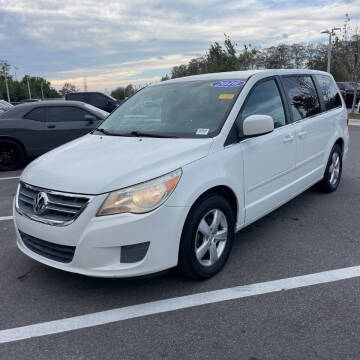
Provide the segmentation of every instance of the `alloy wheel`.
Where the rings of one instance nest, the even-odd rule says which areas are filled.
[[[223,253],[225,248],[228,237],[228,223],[225,214],[219,209],[213,209],[204,215],[200,222],[196,233],[195,246],[195,254],[198,261],[205,266],[212,266],[219,260]]]

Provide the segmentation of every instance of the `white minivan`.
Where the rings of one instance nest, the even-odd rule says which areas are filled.
[[[342,162],[348,151],[348,123],[346,107],[332,76],[326,72],[306,70],[262,70],[219,73],[187,77],[153,84],[140,91],[115,110],[98,128],[87,135],[55,149],[35,160],[22,173],[14,205],[14,214],[18,247],[28,256],[50,266],[71,272],[100,277],[130,277],[159,272],[176,266],[187,276],[198,279],[210,278],[225,265],[230,253],[235,232],[241,229],[282,205],[316,183],[327,193],[337,189],[341,178]]]

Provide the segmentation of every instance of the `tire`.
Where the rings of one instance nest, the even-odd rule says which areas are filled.
[[[341,179],[342,169],[342,152],[340,146],[337,144],[335,144],[330,154],[327,165],[324,175],[323,179],[320,181],[319,186],[320,190],[326,193],[330,193],[333,192],[337,189]]]
[[[3,171],[15,170],[23,166],[27,157],[23,148],[20,144],[13,140],[8,139],[2,140],[0,138],[0,170]]]
[[[216,194],[208,194],[198,201],[190,211],[184,226],[180,243],[178,267],[181,273],[187,277],[198,280],[206,279],[212,277],[223,268],[228,258],[231,251],[234,235],[235,219],[233,211],[226,199]],[[218,219],[216,222],[215,217]]]

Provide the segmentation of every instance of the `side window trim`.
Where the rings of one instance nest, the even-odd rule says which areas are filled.
[[[322,108],[322,112],[320,113],[324,113],[338,109],[344,108],[342,107],[344,106],[343,101],[344,101],[342,95],[340,91],[340,89],[335,81],[329,76],[321,74],[317,74],[313,75],[315,86],[318,87],[318,93],[321,94],[322,94],[321,87],[318,80],[316,75],[321,76],[326,76],[330,81],[334,82],[334,86],[339,96],[341,101],[341,105],[335,107],[327,110],[323,96],[320,96],[319,95]]]
[[[236,119],[235,122],[238,120],[239,116],[242,112],[246,106],[249,100],[250,96],[252,92],[256,87],[264,82],[272,80],[274,80],[275,83],[278,89],[279,93],[282,103],[284,111],[286,125],[290,124],[290,122],[288,118],[288,114],[286,110],[287,99],[283,97],[283,94],[279,85],[277,81],[277,76],[272,76],[268,77],[258,80],[249,91],[240,109]]]
[[[39,121],[43,123],[46,122],[46,116],[45,116],[45,120],[39,120],[29,119],[27,116],[34,111],[39,109],[43,109],[45,110],[45,114],[46,114],[46,107],[42,106],[38,106],[38,107],[33,108],[23,115],[22,118],[25,119],[37,121]]]
[[[277,75],[276,77],[276,81],[283,105],[283,106],[285,113],[285,117],[286,125],[293,123],[293,119],[292,114],[290,107],[290,105],[282,82],[281,81],[281,77]]]
[[[320,106],[320,112],[316,114],[294,121],[292,111],[290,112],[292,121],[292,123],[296,123],[300,122],[305,121],[308,119],[321,115],[323,111],[322,109],[322,105],[321,101],[316,84],[314,81],[313,77],[314,76],[310,73],[306,74],[293,74],[281,75],[280,78],[282,85],[285,88],[282,81],[283,78],[294,77],[310,77],[313,83]],[[286,100],[290,110],[290,106],[291,102],[287,92],[286,95]]]
[[[311,77],[315,87],[318,98],[320,105],[321,112],[318,114],[316,115],[319,115],[326,111],[325,103],[323,98],[320,85],[315,75],[311,74]]]
[[[281,81],[280,77],[277,75],[271,75],[273,76],[266,77],[259,80],[254,84],[248,92],[245,99],[243,103],[229,132],[224,143],[224,147],[228,146],[235,143],[232,139],[234,136],[234,128],[237,133],[237,123],[240,115],[247,104],[249,100],[250,96],[252,92],[256,87],[262,83],[267,81],[274,80],[276,86],[277,86],[283,107],[285,118],[286,124],[278,128],[275,128],[274,131],[278,129],[288,125],[292,123],[292,117],[287,99]],[[242,142],[244,140],[239,139],[236,143]]]

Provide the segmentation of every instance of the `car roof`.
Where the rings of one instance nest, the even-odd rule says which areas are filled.
[[[28,112],[34,109],[41,107],[45,107],[64,106],[62,107],[76,106],[81,107],[87,111],[94,113],[95,110],[89,108],[87,104],[83,102],[79,101],[59,100],[48,100],[44,101],[41,101],[21,104],[17,105],[10,109],[6,112],[6,117],[12,118],[16,118],[24,116]],[[1,117],[4,118],[5,116],[3,112]]]
[[[26,109],[25,108],[29,109],[38,107],[43,106],[75,106],[73,105],[80,106],[84,106],[85,104],[86,103],[80,101],[60,100],[48,100],[44,101],[40,101],[28,103],[24,103],[16,106],[18,108]]]
[[[280,75],[289,75],[314,74],[318,74],[325,75],[329,76],[329,73],[317,70],[301,69],[265,69],[261,70],[232,71],[227,72],[213,73],[207,74],[195,75],[173,79],[153,84],[149,86],[158,86],[164,84],[189,81],[195,81],[218,80],[238,80],[236,79],[246,80],[252,76],[261,73],[265,73],[269,76]]]

